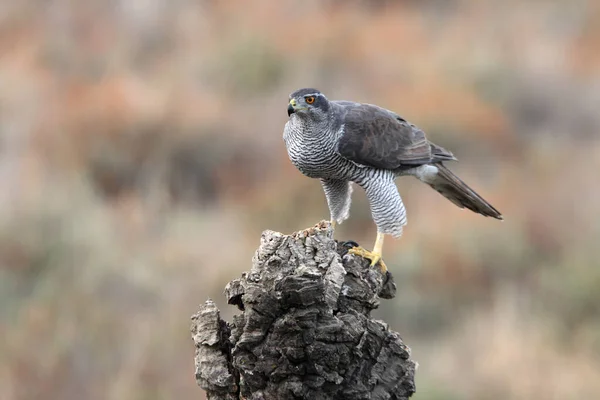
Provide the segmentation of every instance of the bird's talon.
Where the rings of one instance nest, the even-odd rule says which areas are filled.
[[[347,253],[355,255],[371,260],[370,267],[374,267],[378,263],[380,263],[380,268],[383,273],[387,272],[387,267],[383,261],[381,255],[375,252],[369,251],[361,247],[354,247],[349,249]]]
[[[356,246],[349,249],[348,252],[350,254],[356,255],[365,258],[367,258],[365,254],[369,252],[367,250],[359,246]]]
[[[342,246],[349,249],[359,247],[358,243],[357,243],[353,241],[346,241],[342,243]]]
[[[386,274],[386,282],[388,278],[387,275],[389,272],[386,265],[382,259],[379,260],[380,264],[380,268],[382,273]]]

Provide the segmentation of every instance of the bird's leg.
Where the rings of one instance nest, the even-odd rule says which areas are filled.
[[[328,206],[330,213],[330,222],[332,229],[335,229],[338,221],[341,222],[348,218],[351,199],[352,187],[349,181],[333,179],[321,179],[321,183],[326,196]]]
[[[374,246],[373,251],[369,251],[361,247],[355,247],[349,250],[348,249],[348,253],[360,256],[367,259],[371,260],[371,266],[375,266],[379,261],[382,272],[387,272],[387,267],[382,259],[382,249],[384,241],[384,234],[378,231],[376,240]]]

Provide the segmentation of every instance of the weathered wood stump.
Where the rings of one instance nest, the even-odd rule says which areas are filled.
[[[408,399],[415,391],[414,378],[416,363],[409,358],[410,350],[396,332],[390,331],[384,322],[371,319],[370,312],[379,306],[379,298],[393,298],[396,288],[390,273],[382,274],[379,268],[369,268],[369,261],[347,253],[348,246],[335,241],[328,222],[322,222],[313,228],[290,235],[269,231],[263,232],[260,246],[254,255],[252,269],[227,285],[225,291],[229,304],[237,305],[242,312],[229,323],[222,320],[213,301],[209,299],[192,318],[192,337],[196,347],[195,361],[197,382],[212,399]]]

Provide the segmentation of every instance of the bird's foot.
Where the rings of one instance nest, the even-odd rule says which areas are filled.
[[[387,272],[387,267],[384,262],[380,253],[369,251],[361,247],[357,246],[352,248],[348,250],[348,253],[362,257],[371,260],[370,266],[372,267],[379,263],[382,272],[385,273]]]

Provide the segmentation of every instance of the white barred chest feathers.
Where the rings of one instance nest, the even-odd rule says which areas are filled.
[[[290,119],[285,127],[283,136],[289,157],[293,165],[301,172],[305,175],[312,178],[344,178],[348,171],[348,160],[343,159],[335,150],[335,140],[334,135],[330,132],[306,132],[300,124],[296,124]]]

